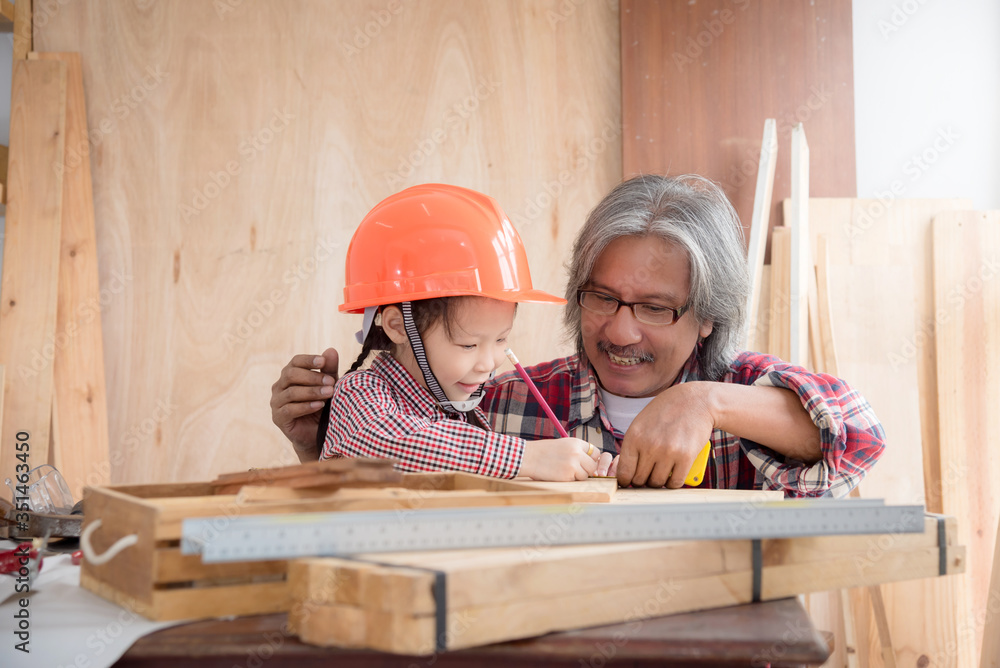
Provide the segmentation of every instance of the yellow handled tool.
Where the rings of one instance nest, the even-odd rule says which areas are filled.
[[[698,486],[703,481],[711,447],[710,440],[701,451],[694,462],[684,481],[688,486]]]

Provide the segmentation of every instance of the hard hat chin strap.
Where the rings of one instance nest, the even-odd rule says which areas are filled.
[[[456,413],[464,413],[472,410],[478,406],[485,394],[483,385],[465,401],[453,401],[449,400],[429,366],[422,341],[412,316],[411,302],[401,302],[401,308],[404,326],[406,332],[418,366],[421,371],[428,389],[434,397],[437,404],[445,411]]]

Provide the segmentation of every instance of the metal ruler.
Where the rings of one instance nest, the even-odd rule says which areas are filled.
[[[538,549],[555,545],[695,539],[752,539],[801,537],[825,535],[919,533],[924,529],[924,506],[886,506],[882,500],[858,499],[818,499],[746,503],[663,504],[594,504],[285,514],[183,519],[181,546],[183,554],[200,554],[206,563],[284,559],[312,556],[337,556],[366,553],[500,547]]]

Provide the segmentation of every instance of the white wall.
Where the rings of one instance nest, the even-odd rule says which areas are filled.
[[[856,153],[858,197],[874,197],[898,185],[897,197],[914,198],[970,197],[977,210],[1000,209],[1000,2],[993,0],[853,0]]]

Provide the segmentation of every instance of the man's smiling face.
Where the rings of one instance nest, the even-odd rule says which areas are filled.
[[[612,394],[628,397],[653,397],[671,385],[690,356],[699,338],[708,336],[712,330],[712,323],[699,323],[690,309],[671,325],[651,325],[637,321],[629,307],[622,307],[613,315],[600,315],[581,308],[583,346],[603,388]],[[689,261],[684,250],[678,246],[654,236],[640,237],[621,237],[610,243],[598,257],[589,279],[582,289],[601,292],[626,302],[646,303],[678,309],[686,305],[689,295]]]

